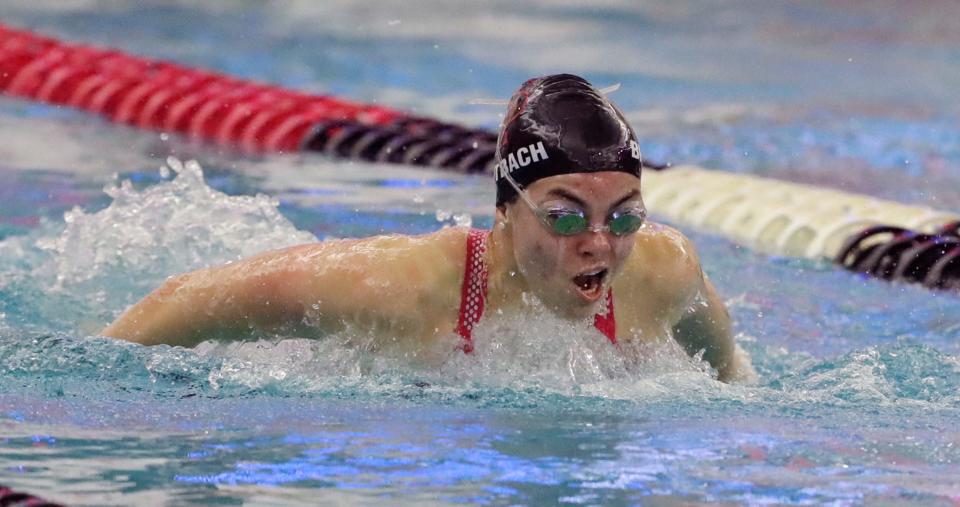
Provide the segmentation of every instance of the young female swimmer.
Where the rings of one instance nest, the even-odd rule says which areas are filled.
[[[149,345],[162,343],[191,346],[205,339],[248,336],[251,330],[314,334],[334,332],[348,325],[423,347],[454,331],[461,336],[463,352],[472,351],[472,327],[486,315],[523,308],[525,292],[536,296],[550,312],[568,320],[587,319],[615,346],[621,341],[663,336],[666,329],[690,355],[701,352],[723,381],[749,377],[749,359],[735,346],[725,306],[703,272],[690,240],[674,229],[646,221],[641,194],[641,161],[635,134],[616,107],[584,79],[567,73],[528,80],[512,97],[497,148],[495,226],[489,231],[453,227],[422,236],[386,236],[300,245],[173,277],[132,307],[103,331],[104,335]]]

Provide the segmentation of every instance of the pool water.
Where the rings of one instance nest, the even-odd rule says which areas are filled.
[[[594,334],[544,315],[530,316],[522,326],[508,316],[481,324],[474,356],[453,355],[439,370],[427,370],[391,353],[369,354],[360,334],[348,332],[318,340],[283,337],[247,343],[205,343],[193,349],[142,346],[96,337],[102,327],[171,274],[319,238],[426,232],[453,225],[490,226],[494,190],[487,177],[332,160],[308,154],[248,157],[171,136],[113,126],[82,113],[0,97],[0,483],[79,505],[227,504],[550,505],[828,504],[958,505],[960,496],[960,296],[866,279],[821,262],[760,255],[714,235],[687,230],[734,318],[738,342],[753,357],[758,382],[728,385],[714,381],[706,366],[668,347],[649,349],[640,364],[628,363]],[[777,1],[602,3],[561,2],[382,5],[375,2],[206,2],[202,4],[11,1],[0,8],[0,20],[13,25],[315,92],[329,92],[493,130],[501,108],[469,104],[473,98],[506,98],[526,77],[551,72],[580,72],[599,84],[623,83],[613,98],[634,122],[647,157],[828,186],[947,210],[960,211],[959,8],[946,0],[903,8],[896,2],[873,4]]]

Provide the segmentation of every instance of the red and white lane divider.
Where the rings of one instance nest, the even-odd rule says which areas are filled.
[[[85,110],[114,121],[146,129],[170,132],[251,151],[270,152],[317,151],[367,160],[441,167],[466,172],[484,172],[492,161],[495,134],[410,115],[397,110],[320,95],[311,95],[162,61],[145,59],[114,50],[67,43],[0,24],[0,92],[33,100]]]

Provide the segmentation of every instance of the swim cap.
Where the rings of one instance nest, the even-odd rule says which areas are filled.
[[[569,74],[559,74],[527,80],[511,98],[504,123],[498,139],[494,170],[497,187],[497,206],[510,201],[518,194],[502,175],[507,171],[522,189],[538,179],[561,174],[610,171],[626,172],[639,178],[641,173],[641,157],[635,134],[619,110],[602,94],[583,78]]]

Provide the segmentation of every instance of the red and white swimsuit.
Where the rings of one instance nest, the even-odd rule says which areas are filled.
[[[480,320],[483,314],[487,292],[488,270],[485,260],[486,244],[486,231],[478,229],[472,229],[468,232],[466,255],[466,264],[462,286],[461,301],[458,323],[456,331],[465,341],[463,348],[466,353],[472,352],[472,329]],[[608,289],[605,300],[606,306],[605,311],[594,315],[594,326],[614,344],[618,343],[615,336],[616,328],[612,290]]]

